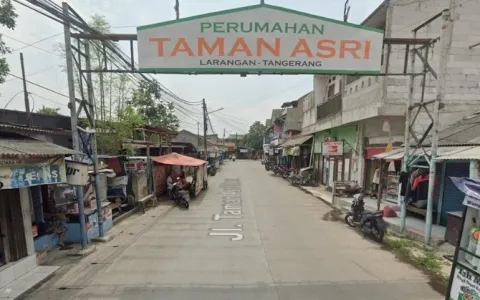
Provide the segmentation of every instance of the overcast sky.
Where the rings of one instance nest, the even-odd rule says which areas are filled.
[[[225,127],[227,134],[246,132],[251,124],[258,119],[263,123],[270,115],[272,109],[280,107],[283,102],[294,100],[313,89],[312,76],[249,76],[245,78],[235,75],[212,75],[196,76],[174,75],[156,75],[157,79],[179,96],[190,101],[197,101],[206,98],[209,110],[223,108],[222,112],[212,114],[211,118],[215,132],[222,135]],[[63,94],[68,94],[66,75],[61,70],[62,59],[54,53],[54,45],[63,42],[63,26],[25,7],[15,4],[18,13],[17,28],[13,31],[0,29],[4,36],[4,41],[15,51],[7,56],[12,74],[21,76],[19,53],[23,52],[25,60],[27,79]],[[68,2],[86,21],[93,14],[105,15],[112,27],[112,31],[118,33],[135,33],[137,26],[175,19],[174,0],[69,0]],[[265,0],[266,3],[336,19],[343,19],[344,0]],[[180,16],[186,17],[216,11],[257,4],[260,0],[180,0]],[[4,108],[11,99],[7,109],[24,110],[22,81],[10,76],[0,88],[0,107]],[[70,114],[67,107],[68,99],[30,84],[28,89],[33,95],[35,110],[43,105],[60,108],[62,114]],[[349,22],[360,23],[383,1],[379,0],[350,0],[351,9]],[[196,132],[195,120],[178,115],[182,118],[182,127]],[[21,49],[26,44],[42,41],[32,46]],[[191,115],[195,119],[199,119],[199,115]],[[53,0],[59,4],[63,1]],[[193,108],[194,112],[200,108]]]

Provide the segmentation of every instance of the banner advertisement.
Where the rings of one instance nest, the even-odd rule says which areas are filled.
[[[451,288],[450,293],[450,299],[461,300],[480,300],[480,288],[479,284],[480,280],[480,277],[464,268],[457,266],[455,270]]]
[[[87,184],[89,179],[88,169],[88,165],[87,164],[71,161],[66,161],[66,175],[67,183],[70,185],[79,186],[83,186]]]
[[[15,189],[28,187],[49,184],[66,183],[66,173],[65,162],[60,164],[37,166],[22,166],[0,167],[0,189]]]
[[[334,141],[330,142],[323,142],[322,145],[322,155],[325,156],[339,156],[343,155],[343,141]]]
[[[138,45],[138,52],[140,71],[165,73],[230,74],[248,73],[255,74],[350,74],[354,73],[375,74],[380,73],[384,34],[382,30],[335,20],[268,4],[260,4],[160,23],[137,27]]]

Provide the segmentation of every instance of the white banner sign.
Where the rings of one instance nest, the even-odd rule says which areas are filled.
[[[240,73],[309,74],[327,73],[346,74],[356,73],[376,74],[380,72],[383,41],[383,31],[267,4],[262,4],[217,12],[155,24],[137,27],[138,45],[138,52],[140,71],[167,73],[217,73],[236,74]]]
[[[67,183],[74,186],[83,186],[87,184],[88,182],[89,177],[88,172],[88,165],[86,164],[75,162],[70,161],[66,161],[66,173]]]
[[[331,142],[323,142],[322,145],[322,155],[325,156],[339,156],[343,155],[343,141],[335,141]]]
[[[471,207],[475,209],[480,210],[480,199],[466,195],[463,202],[463,205]]]
[[[452,279],[452,284],[450,292],[450,299],[476,299],[474,300],[480,299],[480,277],[464,268],[457,266],[455,270],[454,275]]]

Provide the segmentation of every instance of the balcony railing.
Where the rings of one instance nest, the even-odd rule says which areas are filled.
[[[327,117],[341,111],[342,109],[342,97],[341,93],[338,93],[332,97],[328,99],[328,101],[318,106],[317,107],[317,120],[319,120]]]

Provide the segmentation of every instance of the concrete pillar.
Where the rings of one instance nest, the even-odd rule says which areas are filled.
[[[314,78],[314,90],[315,106],[319,105],[325,102],[327,98],[328,80],[329,76],[325,75],[315,75]]]
[[[24,228],[25,238],[26,239],[27,255],[31,255],[35,253],[34,249],[34,245],[32,229],[31,211],[31,207],[30,190],[26,188],[19,189],[20,194],[20,198]]]
[[[359,186],[363,187],[364,185],[365,162],[364,157],[364,151],[365,153],[364,144],[364,125],[362,124],[357,126],[357,131],[358,129],[357,138],[358,136],[357,145],[357,152],[358,150],[357,159],[357,175],[356,177],[358,181]]]

